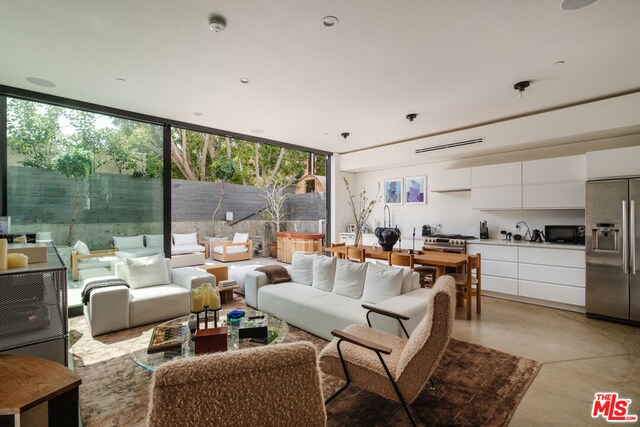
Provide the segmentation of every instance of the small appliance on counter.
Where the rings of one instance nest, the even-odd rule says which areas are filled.
[[[432,232],[432,229],[430,225],[423,225],[422,228],[422,236],[424,237],[431,236]]]
[[[545,225],[545,231],[544,233],[546,242],[583,245],[585,244],[585,226],[581,225]]]
[[[543,243],[545,238],[545,233],[540,230],[536,229],[534,229],[531,234],[531,238],[530,241],[532,242],[539,243]]]
[[[489,233],[487,223],[487,221],[483,221],[481,222],[480,223],[480,239],[489,239]]]

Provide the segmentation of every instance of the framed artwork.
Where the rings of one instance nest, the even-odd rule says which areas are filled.
[[[425,204],[426,200],[426,180],[425,176],[419,176],[415,177],[405,177],[405,204]]]
[[[0,216],[0,235],[7,235],[11,234],[11,217],[5,216]]]
[[[403,200],[402,193],[403,195],[403,181],[401,177],[396,179],[390,179],[384,181],[384,203],[389,205],[398,204],[402,204]]]

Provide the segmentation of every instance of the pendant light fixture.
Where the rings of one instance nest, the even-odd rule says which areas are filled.
[[[514,89],[518,91],[518,98],[520,98],[524,97],[526,88],[528,88],[529,87],[531,82],[529,81],[521,81],[513,85]]]

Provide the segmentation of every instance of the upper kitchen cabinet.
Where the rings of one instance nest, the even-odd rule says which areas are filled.
[[[591,152],[586,153],[587,175],[588,179],[597,179],[636,176],[640,175],[640,146],[629,147]]]
[[[486,210],[510,210],[522,208],[522,162],[509,163],[477,167],[471,168],[472,195],[472,207],[475,209]]]
[[[581,155],[522,162],[522,178],[523,182],[522,193],[522,209],[585,209],[586,155]]]
[[[462,168],[460,169],[454,169],[436,172],[430,174],[430,190],[433,192],[443,192],[466,191],[471,190],[471,168]]]

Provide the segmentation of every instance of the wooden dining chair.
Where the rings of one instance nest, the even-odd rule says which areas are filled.
[[[393,252],[388,252],[388,264],[391,266],[401,266],[408,267],[414,270],[414,255],[405,253]]]
[[[466,273],[461,273],[451,274],[455,279],[457,291],[463,294],[466,302],[467,320],[471,320],[472,304],[472,297],[476,295],[476,310],[477,314],[481,314],[481,255],[479,254],[469,256],[467,266]],[[471,273],[475,270],[475,276]]]
[[[432,286],[435,282],[437,274],[437,269],[435,266],[423,265],[417,265],[413,270],[420,274],[420,283],[421,287]],[[424,252],[439,252],[444,253],[446,248],[437,248],[423,247],[422,250]]]
[[[346,258],[347,259],[355,262],[364,263],[366,257],[366,253],[364,248],[351,247],[347,247]]]
[[[333,252],[332,255],[338,258],[343,259],[346,257],[346,253],[342,252]],[[343,247],[346,246],[346,243],[342,242],[344,243],[333,243],[331,244],[331,248]]]

